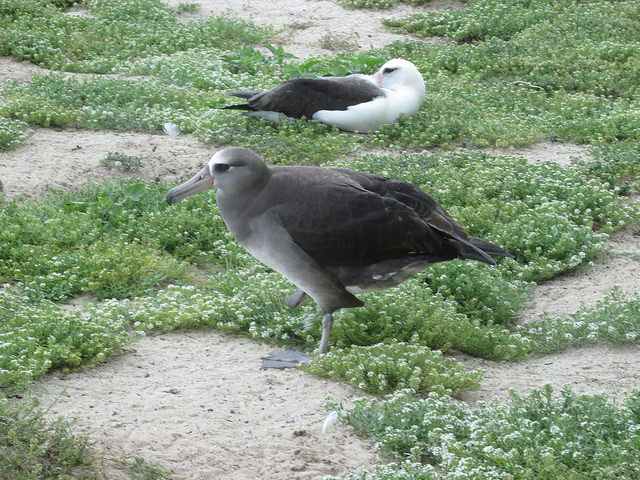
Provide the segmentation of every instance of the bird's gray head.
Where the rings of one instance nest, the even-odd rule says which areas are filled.
[[[226,195],[234,195],[244,193],[253,188],[257,187],[268,180],[269,170],[262,158],[250,150],[238,147],[231,147],[222,150],[213,155],[208,164],[204,167],[192,178],[186,182],[170,190],[167,195],[166,200],[169,204],[174,204],[186,197],[210,188],[216,188]]]
[[[374,77],[379,86],[386,89],[395,90],[404,88],[414,90],[422,97],[424,97],[425,91],[425,87],[423,77],[413,63],[407,60],[397,58],[388,61],[381,67],[379,71],[374,74]]]

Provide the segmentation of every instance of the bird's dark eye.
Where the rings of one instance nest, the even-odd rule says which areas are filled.
[[[230,167],[230,165],[222,163],[216,163],[214,166],[214,171],[219,173],[228,171]]]
[[[389,74],[393,72],[399,68],[397,67],[385,67],[383,70],[383,74]]]

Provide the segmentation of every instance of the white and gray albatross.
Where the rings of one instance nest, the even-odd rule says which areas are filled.
[[[354,294],[385,289],[396,286],[434,263],[454,259],[472,259],[495,265],[491,256],[512,256],[503,249],[487,241],[468,236],[436,200],[411,183],[348,169],[304,166],[267,166],[261,157],[246,148],[232,147],[217,152],[205,167],[191,179],[167,192],[166,201],[172,205],[186,197],[209,188],[217,188],[217,205],[224,221],[234,238],[256,258],[287,278],[300,289],[285,300],[289,306],[296,307],[309,295],[323,311],[323,331],[319,349],[320,353],[327,352],[334,311],[344,308],[358,307],[364,305]]]
[[[422,76],[413,63],[403,59],[388,60],[374,75],[355,74],[344,77],[294,78],[266,91],[245,91],[233,92],[228,95],[246,98],[246,103],[223,108],[243,110],[250,115],[265,117],[270,120],[277,120],[281,114],[290,119],[303,117],[320,121],[346,131],[365,133],[377,129],[382,125],[395,122],[401,115],[410,116],[416,114],[425,99],[425,85]]]

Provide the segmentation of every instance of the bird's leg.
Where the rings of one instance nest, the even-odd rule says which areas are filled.
[[[333,323],[333,317],[331,313],[324,313],[322,322],[323,326],[323,330],[321,339],[320,343],[319,352],[322,354],[326,353],[328,349],[329,339]]]
[[[290,308],[295,308],[299,306],[308,296],[303,290],[299,289],[295,293],[288,297],[283,300]]]

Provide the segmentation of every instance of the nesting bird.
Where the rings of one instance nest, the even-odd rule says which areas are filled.
[[[249,114],[277,121],[281,114],[291,119],[304,117],[320,121],[343,130],[365,133],[378,128],[382,125],[395,122],[401,115],[410,116],[416,113],[424,101],[425,89],[423,78],[413,63],[403,59],[394,59],[387,62],[373,75],[354,74],[344,77],[298,78],[289,80],[269,90],[232,92],[230,95],[247,99],[245,103],[224,108],[244,110]]]
[[[235,239],[256,258],[287,278],[300,289],[285,301],[294,308],[308,296],[314,299],[323,312],[323,330],[319,351],[327,352],[334,311],[344,308],[360,307],[364,304],[354,294],[385,289],[396,286],[434,263],[454,259],[472,259],[495,265],[492,256],[512,256],[503,249],[489,242],[468,236],[462,227],[429,195],[411,183],[348,169],[304,166],[269,166],[255,153],[244,148],[232,147],[217,152],[205,167],[190,180],[170,190],[165,200],[171,205],[188,196],[210,188],[217,188],[217,204],[223,219]]]

